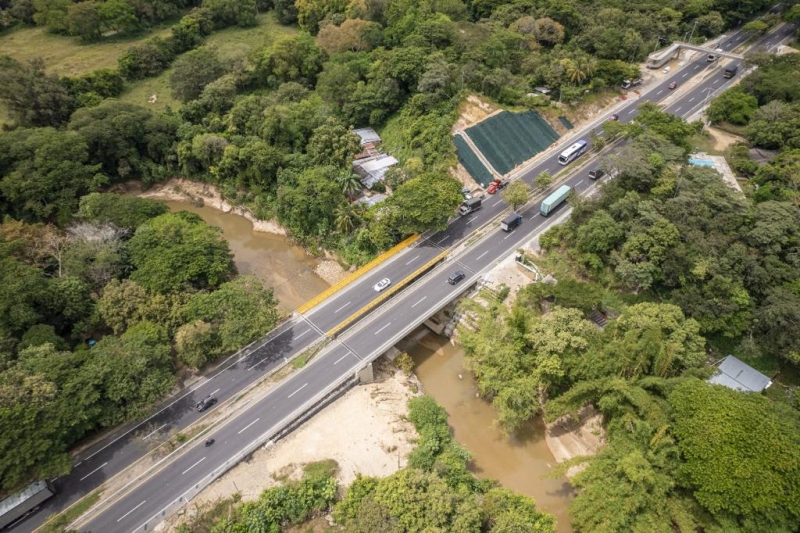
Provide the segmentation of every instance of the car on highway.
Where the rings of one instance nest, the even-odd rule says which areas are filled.
[[[594,180],[600,179],[601,178],[606,174],[603,170],[597,169],[593,170],[591,170],[588,174],[589,179]]]
[[[217,399],[212,396],[208,396],[199,402],[196,406],[197,412],[202,412],[206,410],[212,406],[217,403]]]
[[[391,280],[389,278],[385,278],[380,281],[374,285],[373,289],[377,292],[381,292],[391,284]]]
[[[677,86],[677,82],[675,81],[674,81],[670,83],[668,87],[670,90],[674,90]]]
[[[618,121],[619,119],[619,115],[615,113],[609,117],[610,122],[611,121]]]
[[[467,200],[469,200],[473,198],[473,196],[471,193],[470,189],[466,188],[463,188],[461,192],[462,192],[463,197]]]
[[[451,285],[455,285],[466,277],[463,271],[455,271],[453,274],[448,277],[447,282]]]
[[[487,189],[487,193],[491,195],[505,188],[508,184],[508,182],[499,179],[495,179],[488,185]]]
[[[716,54],[708,54],[706,59],[708,63],[709,62],[713,62],[716,61],[717,57]]]

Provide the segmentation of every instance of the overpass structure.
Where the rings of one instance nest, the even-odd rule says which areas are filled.
[[[445,230],[423,237],[312,308],[293,317],[265,338],[220,364],[212,374],[144,420],[122,428],[118,434],[88,450],[68,476],[55,481],[60,494],[43,507],[43,511],[15,527],[13,531],[30,531],[42,523],[49,513],[63,509],[114,476],[147,453],[141,443],[200,421],[205,414],[197,413],[193,406],[201,398],[211,393],[220,399],[219,407],[240,397],[241,393],[303,351],[336,335],[309,365],[269,391],[236,416],[210,430],[216,444],[210,449],[190,443],[175,457],[125,486],[120,492],[72,526],[84,531],[148,531],[243,457],[276,436],[287,425],[355,375],[440,308],[459,296],[498,260],[547,227],[553,219],[540,217],[538,201],[521,210],[525,222],[509,234],[493,228],[485,238],[452,255],[448,251],[471,236],[474,230],[491,222],[507,209],[501,196],[488,197],[481,211],[454,221]],[[704,59],[690,63],[644,93],[641,100],[621,102],[615,110],[624,123],[634,119],[639,101],[660,101],[670,94],[667,84],[706,72],[708,66]],[[723,91],[733,80],[709,75],[695,91],[681,97],[665,109],[681,116],[691,116],[704,102],[695,93]],[[543,154],[531,167],[513,176],[529,183],[545,169],[555,174],[564,169],[557,163],[558,149]],[[371,285],[385,277],[408,284],[407,288],[378,301]],[[583,170],[572,174],[564,181],[579,194],[591,193],[596,185]],[[761,46],[777,45],[795,30],[791,27],[780,29],[762,39]],[[601,119],[562,142],[567,143],[594,132],[603,136]],[[454,287],[445,280],[456,267],[468,274],[466,279]],[[347,329],[339,327],[353,316],[369,315]],[[727,45],[731,49],[745,40],[746,35],[736,34]]]
[[[660,68],[671,60],[679,57],[683,50],[690,50],[741,61],[744,56],[724,50],[725,48],[712,48],[705,46],[694,45],[689,43],[677,41],[665,48],[649,55],[646,62],[647,68],[654,69]],[[732,38],[727,44],[731,44]]]

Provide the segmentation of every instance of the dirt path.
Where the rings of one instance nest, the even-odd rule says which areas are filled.
[[[714,149],[718,151],[723,152],[730,146],[736,143],[745,141],[745,139],[741,137],[724,131],[710,126],[705,129],[714,140]]]

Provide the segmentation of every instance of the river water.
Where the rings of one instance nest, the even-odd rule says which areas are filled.
[[[567,509],[574,493],[566,478],[551,479],[544,477],[550,472],[555,461],[544,439],[544,425],[540,419],[529,425],[512,438],[505,437],[493,426],[494,412],[489,402],[476,396],[477,387],[472,376],[464,367],[464,352],[446,339],[421,328],[413,336],[422,340],[408,351],[415,363],[415,373],[422,383],[424,391],[446,409],[455,439],[474,456],[470,469],[479,477],[497,479],[502,486],[535,499],[538,508],[556,516],[558,533],[571,533]]]
[[[571,532],[566,509],[573,496],[573,491],[565,478],[553,479],[545,478],[555,461],[544,439],[544,427],[541,421],[533,423],[512,438],[505,438],[493,425],[494,413],[489,403],[476,396],[476,385],[470,373],[465,370],[463,350],[450,344],[448,339],[433,334],[423,327],[411,336],[421,339],[409,352],[416,364],[415,371],[425,390],[446,409],[456,440],[468,449],[473,456],[470,469],[479,477],[497,479],[502,486],[535,498],[537,507],[556,516],[559,533]],[[173,211],[185,210],[198,214],[210,225],[219,227],[228,242],[240,274],[253,274],[273,290],[283,309],[292,311],[327,288],[328,284],[313,271],[319,260],[308,254],[302,247],[291,245],[286,237],[263,232],[254,232],[252,223],[244,217],[205,206],[199,207],[182,201],[166,201],[166,205]]]
[[[260,279],[265,285],[273,289],[282,309],[292,311],[327,288],[330,285],[313,271],[319,260],[308,254],[302,247],[290,244],[285,236],[253,231],[253,225],[246,217],[231,213],[225,213],[211,207],[198,207],[187,202],[175,201],[165,201],[171,211],[188,211],[198,214],[207,224],[221,228],[223,236],[228,242],[239,273],[243,275],[253,275]]]

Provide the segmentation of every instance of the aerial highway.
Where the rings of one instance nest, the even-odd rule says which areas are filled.
[[[321,356],[272,391],[267,398],[256,403],[212,434],[215,445],[194,447],[108,507],[81,528],[85,531],[145,531],[161,520],[161,513],[241,450],[328,387],[347,378],[366,361],[386,350],[397,336],[416,325],[474,282],[485,269],[547,226],[551,219],[540,217],[538,202],[523,209],[524,224],[508,234],[500,232],[475,244],[429,276],[408,287],[393,301],[391,314],[381,313],[380,308],[339,337]],[[444,230],[427,237],[371,271],[303,315],[293,317],[261,341],[219,365],[217,369],[188,390],[170,400],[148,419],[121,428],[118,433],[82,453],[71,474],[55,481],[59,494],[42,507],[41,511],[15,526],[13,531],[32,531],[51,513],[60,511],[146,454],[148,440],[186,427],[206,415],[195,410],[195,403],[210,394],[224,402],[317,341],[379,296],[372,286],[383,277],[400,282],[424,264],[460,242],[507,209],[500,195],[486,197],[481,210],[456,220]],[[619,106],[617,113],[622,123],[632,120],[641,101],[659,102],[673,93],[667,87],[673,80],[682,84],[698,75],[704,78],[691,91],[678,95],[666,109],[681,116],[691,116],[712,95],[737,79],[723,79],[721,69],[710,70],[703,54],[650,88],[642,97]],[[543,155],[519,177],[529,183],[545,169],[554,174],[564,169],[555,159],[568,140],[588,138],[590,129],[585,129],[564,140],[558,148]],[[771,48],[793,33],[793,27],[785,26],[759,40],[757,47]],[[595,185],[583,172],[571,176],[566,183],[582,194]],[[731,51],[748,37],[738,32],[719,47]],[[457,268],[467,273],[467,278],[453,287],[445,279]],[[601,120],[591,127],[599,134],[603,125]]]
[[[260,435],[277,426],[305,403],[311,401],[334,382],[343,382],[368,361],[380,355],[398,339],[473,283],[500,258],[511,252],[550,224],[553,219],[540,217],[538,201],[522,210],[523,224],[509,233],[497,230],[408,288],[390,304],[390,313],[378,310],[343,334],[307,367],[284,382],[242,414],[210,435],[216,442],[207,448],[201,442],[99,514],[81,528],[85,531],[146,531],[152,528],[201,482]],[[336,316],[340,307],[352,305],[352,311],[376,296],[371,286],[384,277],[399,280],[413,270],[414,266],[440,254],[442,247],[450,246],[469,234],[472,229],[493,218],[506,209],[501,198],[497,196],[487,199],[484,209],[458,221],[370,273],[317,308],[293,328],[314,327],[318,336],[347,315]],[[637,106],[643,101],[658,101],[671,93],[667,88],[672,81],[684,82],[690,77],[709,74],[691,91],[676,98],[666,109],[683,116],[691,116],[704,102],[706,94],[722,89],[734,80],[723,78],[721,68],[708,73],[709,66],[703,54],[697,59],[656,85],[642,97],[619,110],[620,121],[628,121],[634,118]],[[555,172],[564,168],[557,164],[558,149],[528,170],[521,178],[528,182],[544,170]],[[581,193],[594,186],[583,171],[570,177],[567,183]],[[758,45],[770,48],[792,33],[794,28],[784,28],[764,38]],[[456,269],[464,271],[467,277],[457,285],[447,284],[447,277]],[[730,50],[747,37],[736,33],[721,48]]]

